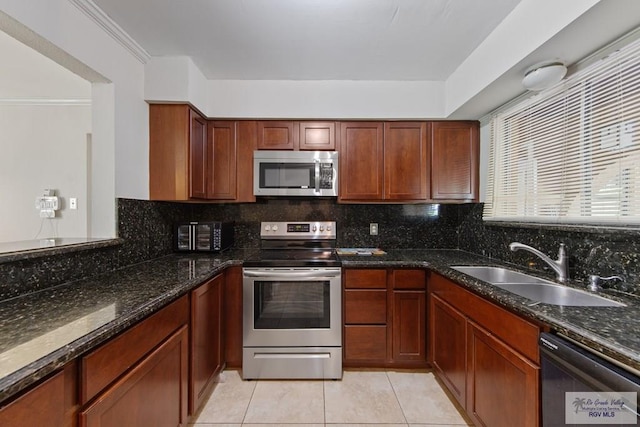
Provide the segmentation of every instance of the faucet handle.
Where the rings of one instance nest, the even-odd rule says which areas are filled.
[[[623,277],[616,275],[607,277],[603,277],[596,275],[589,275],[589,283],[587,287],[590,290],[595,292],[603,288],[603,286],[601,286],[601,282],[616,280],[624,281]]]

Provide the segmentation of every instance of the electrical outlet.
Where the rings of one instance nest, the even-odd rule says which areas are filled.
[[[370,235],[378,235],[378,231],[379,231],[377,223],[370,223]]]
[[[77,198],[70,198],[69,201],[69,206],[71,210],[76,210],[77,208]]]

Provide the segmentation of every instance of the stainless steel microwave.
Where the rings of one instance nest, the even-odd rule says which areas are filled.
[[[259,196],[338,196],[338,153],[326,151],[289,151],[259,150],[254,152],[254,195]]]

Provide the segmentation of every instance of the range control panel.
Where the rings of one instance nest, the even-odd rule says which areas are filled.
[[[313,221],[311,222],[262,222],[260,235],[262,239],[275,239],[279,238],[284,239],[336,239],[336,221]]]

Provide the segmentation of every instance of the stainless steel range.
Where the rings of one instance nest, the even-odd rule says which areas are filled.
[[[245,261],[243,271],[243,379],[324,378],[338,379],[342,377],[342,330],[341,265],[335,252],[336,232],[336,222],[262,222],[261,227],[261,249],[256,256]]]

